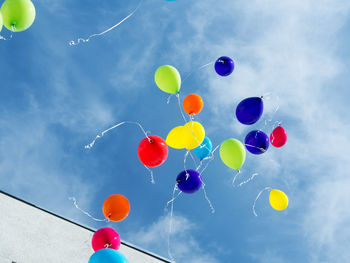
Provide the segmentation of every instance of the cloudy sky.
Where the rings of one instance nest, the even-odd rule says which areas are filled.
[[[175,66],[183,77],[193,72],[181,86],[181,98],[193,92],[203,96],[205,107],[198,117],[215,146],[228,138],[243,139],[250,130],[258,128],[271,133],[274,121],[281,121],[288,133],[288,144],[281,149],[271,148],[260,157],[249,154],[237,182],[244,181],[254,173],[259,175],[251,182],[241,187],[233,187],[231,183],[234,173],[221,162],[218,153],[203,174],[208,195],[216,211],[213,215],[202,191],[189,195],[182,194],[174,203],[173,233],[171,237],[171,251],[177,262],[199,263],[239,262],[272,263],[307,262],[313,263],[346,262],[350,256],[350,176],[349,134],[350,126],[349,104],[350,60],[350,1],[340,0],[271,0],[235,1],[225,0],[185,1],[145,0],[134,16],[109,33],[79,46],[68,46],[69,41],[103,31],[129,14],[139,4],[138,0],[101,1],[33,0],[37,13],[36,21],[28,31],[14,34],[13,40],[0,42],[1,95],[0,100],[0,168],[1,189],[60,215],[96,229],[105,226],[88,218],[76,209],[68,198],[75,195],[80,206],[95,216],[102,218],[101,204],[109,195],[118,193],[126,196],[131,201],[131,213],[124,222],[111,224],[124,240],[168,258],[167,248],[169,212],[165,205],[171,197],[177,174],[183,170],[184,151],[171,149],[166,163],[153,170],[156,184],[151,184],[148,172],[137,158],[137,145],[144,136],[136,125],[121,126],[99,140],[91,150],[83,149],[99,132],[121,121],[138,121],[148,130],[164,138],[173,127],[183,124],[175,97],[167,104],[167,94],[158,89],[153,80],[155,70],[161,65],[168,64]],[[234,117],[235,107],[244,97],[267,95],[264,116],[255,126],[242,126]],[[257,201],[258,218],[252,214],[252,205],[259,191],[268,186],[282,190],[289,196],[290,204],[286,211],[276,212],[269,206],[267,192]],[[231,56],[237,64],[234,73],[225,79],[217,75],[211,65],[197,71],[200,66],[214,61],[222,55]],[[194,162],[189,158],[186,167],[195,168]],[[3,29],[0,35],[9,36],[9,31]]]

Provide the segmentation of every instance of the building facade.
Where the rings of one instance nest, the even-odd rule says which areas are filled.
[[[0,263],[88,263],[89,258],[94,252],[91,247],[91,240],[94,230],[85,227],[68,220],[0,191]],[[142,250],[123,241],[119,250],[128,259],[130,263],[162,263],[170,261]]]

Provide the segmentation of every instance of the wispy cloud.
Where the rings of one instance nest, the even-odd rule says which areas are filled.
[[[215,255],[207,252],[202,249],[201,246],[194,233],[198,231],[196,225],[187,218],[183,216],[174,216],[172,219],[172,233],[170,239],[170,248],[176,262],[201,263],[199,262],[217,263],[219,262],[215,257]],[[168,215],[159,217],[158,220],[148,227],[143,227],[139,230],[127,234],[128,240],[137,240],[138,244],[139,245],[149,250],[168,258],[170,257],[163,252],[168,251],[168,244],[170,216]]]
[[[213,56],[230,55],[236,60],[236,68],[232,76],[225,79],[214,76],[206,71],[201,72],[209,80],[207,97],[216,99],[206,101],[217,119],[216,124],[217,130],[229,127],[241,136],[248,130],[237,124],[222,127],[220,123],[228,123],[233,121],[234,106],[245,97],[262,95],[268,92],[272,93],[272,99],[266,102],[265,114],[269,114],[276,120],[288,120],[284,123],[289,134],[289,141],[285,150],[287,154],[274,152],[258,167],[262,173],[268,171],[266,183],[285,181],[289,189],[293,209],[299,209],[303,213],[295,213],[302,222],[298,231],[307,237],[310,246],[309,255],[313,262],[344,262],[348,256],[350,211],[345,208],[349,207],[350,197],[347,189],[350,185],[346,175],[349,170],[348,164],[350,160],[346,151],[350,146],[350,142],[345,134],[349,127],[344,121],[349,118],[337,115],[338,110],[347,106],[340,104],[331,104],[327,98],[333,95],[332,82],[345,71],[345,66],[337,54],[337,40],[339,32],[348,18],[350,7],[349,1],[311,1],[240,1],[227,5],[218,3],[213,9],[211,1],[196,3],[188,12],[188,22],[195,30],[190,42],[193,43],[190,50],[178,44],[178,50],[185,57],[199,49],[204,50]],[[229,15],[235,29],[235,33],[226,34],[227,27],[226,20]],[[210,41],[204,36],[214,27],[217,29],[216,38]],[[274,107],[277,102],[280,106],[279,111],[273,115]],[[285,262],[280,254],[274,262]],[[262,129],[270,129],[270,124]]]

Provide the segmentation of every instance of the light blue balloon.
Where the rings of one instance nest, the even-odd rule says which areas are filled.
[[[109,248],[105,249],[102,249],[95,252],[90,258],[88,262],[89,263],[129,263],[129,261],[119,252],[113,249],[107,249]]]
[[[207,137],[206,136],[201,144],[201,145],[194,149],[194,152],[200,160],[201,160],[209,156],[210,156],[212,149],[212,144],[211,140]]]

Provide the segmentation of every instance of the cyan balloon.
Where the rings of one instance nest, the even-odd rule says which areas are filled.
[[[201,160],[202,160],[207,157],[210,156],[212,149],[212,144],[211,140],[207,137],[205,137],[203,141],[200,146],[199,146],[193,150],[197,157]]]
[[[125,256],[116,250],[114,249],[110,249],[106,248],[108,249],[102,249],[95,252],[90,258],[88,262],[89,263],[129,263],[129,262],[125,257]]]

